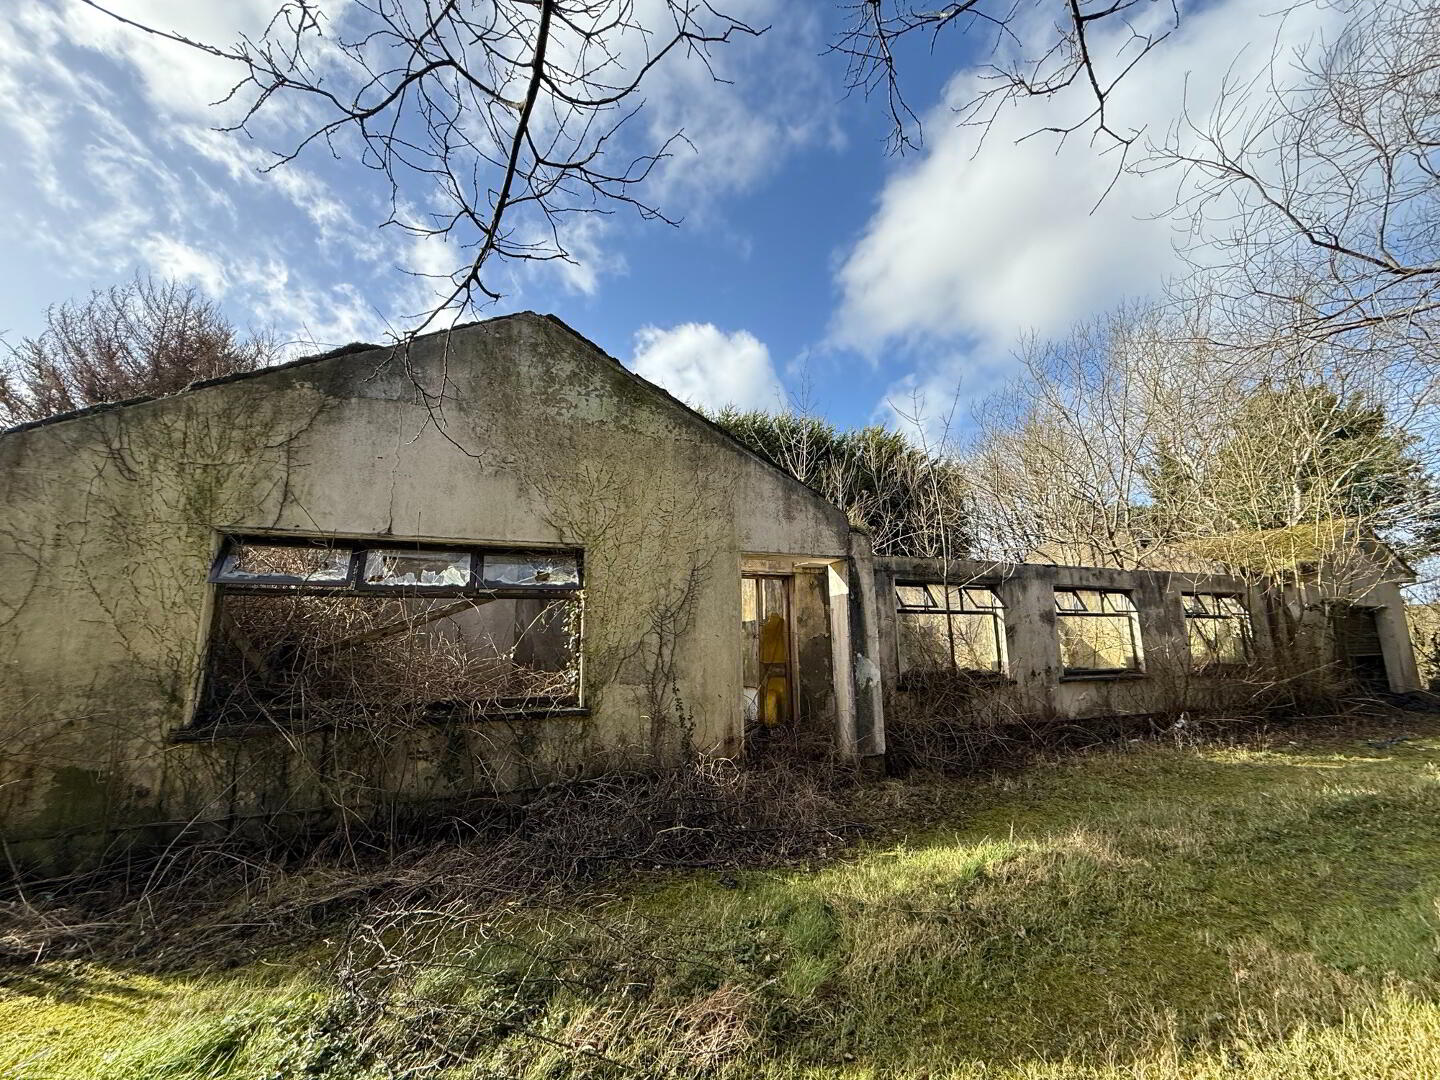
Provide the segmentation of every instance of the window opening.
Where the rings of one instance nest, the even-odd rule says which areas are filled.
[[[1143,670],[1137,610],[1129,594],[1121,591],[1079,588],[1062,588],[1055,591],[1056,622],[1064,674],[1110,674],[1133,673]]]
[[[1191,665],[1195,670],[1247,664],[1253,657],[1253,629],[1250,615],[1241,597],[1235,595],[1196,593],[1182,595]]]
[[[285,722],[305,725],[543,712],[581,705],[579,638],[582,614],[581,569],[578,552],[543,554],[433,546],[229,538],[211,576],[218,595],[197,723]],[[501,566],[528,567],[497,586],[481,580],[481,568],[493,559]]]
[[[896,587],[900,671],[919,673],[954,672],[981,673],[1003,673],[1007,665],[1003,604],[994,590],[988,587],[933,584],[901,584]]]

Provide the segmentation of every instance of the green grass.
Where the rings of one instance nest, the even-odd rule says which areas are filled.
[[[436,1062],[428,1075],[560,1077],[641,1075],[1002,1080],[1249,1080],[1440,1077],[1440,726],[1416,716],[1417,739],[1377,749],[1361,739],[1257,750],[1152,749],[1094,755],[985,782],[931,784],[922,794],[941,803],[946,824],[900,830],[821,868],[681,875],[640,883],[597,907],[515,913],[500,926],[444,938],[433,965],[383,986],[384,1011],[359,1017],[331,986],[322,945],[300,962],[237,973],[156,976],[83,965],[35,967],[0,998],[0,1077],[77,1078],[359,1077],[388,1075],[380,1063]],[[893,781],[866,791],[870,799],[914,803],[916,786]]]

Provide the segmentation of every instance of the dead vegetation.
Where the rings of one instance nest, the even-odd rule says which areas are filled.
[[[1314,679],[1256,678],[1231,687],[1234,702],[1249,701],[1249,711],[1184,712],[1079,720],[1041,717],[1026,711],[1011,686],[964,674],[930,676],[888,704],[889,770],[912,781],[878,785],[852,764],[829,757],[809,739],[771,736],[746,763],[698,756],[679,766],[644,772],[620,772],[544,787],[525,799],[487,798],[451,815],[417,812],[305,834],[250,829],[221,838],[182,837],[162,851],[114,856],[91,870],[56,878],[14,876],[0,897],[0,964],[25,965],[58,959],[106,958],[160,970],[246,964],[271,951],[336,931],[376,947],[401,923],[422,937],[491,919],[518,906],[538,910],[557,900],[570,909],[581,894],[603,907],[617,881],[657,872],[707,869],[719,872],[831,858],[871,831],[944,813],[929,801],[924,777],[974,777],[1076,752],[1150,742],[1247,743],[1296,726],[1353,730],[1385,711],[1380,702],[1338,696]]]
[[[1290,726],[1349,728],[1393,708],[1385,699],[1365,696],[1330,666],[1292,670],[1278,664],[1253,663],[1227,674],[1205,673],[1205,708],[1194,708],[1193,674],[1185,665],[1153,664],[1147,676],[1164,689],[1157,699],[1170,704],[1149,713],[1076,719],[1037,712],[1013,683],[983,673],[938,671],[907,674],[904,690],[891,695],[886,706],[887,760],[892,772],[961,776],[998,768],[1015,768],[1044,755],[1088,750],[1128,742],[1159,740],[1183,743],[1247,741]]]
[[[1144,717],[1085,723],[1024,721],[979,681],[927,686],[928,715],[897,708],[891,732],[893,761],[912,772],[905,780],[867,781],[855,769],[771,740],[745,764],[704,758],[649,774],[621,773],[541,789],[525,803],[493,802],[466,813],[371,829],[352,827],[320,837],[251,836],[184,844],[63,879],[12,881],[0,903],[0,983],[25,993],[88,965],[158,974],[256,968],[264,960],[288,969],[312,955],[325,976],[326,996],[298,1021],[318,1075],[416,1075],[494,1066],[494,1076],[528,1075],[519,1057],[512,1072],[495,1055],[534,1053],[565,1066],[559,1075],[630,1076],[645,1059],[653,1075],[696,1076],[739,1067],[779,1038],[822,1022],[826,1008],[803,987],[832,976],[828,961],[805,962],[837,950],[835,916],[825,905],[785,910],[784,943],[752,956],[712,937],[713,927],[646,904],[647,881],[662,889],[688,879],[677,872],[702,870],[705,889],[748,889],[739,871],[867,858],[855,841],[964,819],[964,789],[943,776],[1024,775],[1014,767],[1093,747],[1106,753],[1165,742],[1262,744],[1283,720],[1337,737],[1379,731],[1375,710],[1354,703],[1328,716]],[[783,977],[760,977],[781,955],[799,957]],[[556,1014],[557,1000],[589,1004]]]
[[[351,919],[361,926],[422,910],[452,922],[487,917],[498,907],[516,903],[542,905],[555,894],[573,901],[576,890],[605,890],[606,883],[627,872],[748,866],[792,862],[829,853],[865,830],[854,800],[846,797],[857,781],[853,770],[829,763],[764,763],[744,769],[729,761],[704,759],[651,774],[619,773],[542,789],[523,804],[493,800],[463,816],[433,817],[368,829],[355,824],[317,838],[256,834],[216,841],[186,841],[156,855],[129,857],[71,877],[12,881],[0,909],[0,943],[5,961],[24,964],[65,957],[106,956],[168,970],[198,964],[237,964]]]

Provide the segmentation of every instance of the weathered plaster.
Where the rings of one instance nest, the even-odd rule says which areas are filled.
[[[1392,691],[1406,692],[1420,687],[1398,583],[1379,556],[1367,570],[1329,579],[1325,588],[1219,574],[1160,570],[1135,570],[956,560],[945,566],[937,560],[892,558],[875,559],[876,590],[885,598],[880,619],[882,683],[890,687],[899,686],[897,616],[893,599],[896,582],[939,581],[992,586],[1004,604],[1008,670],[994,690],[1014,711],[1034,716],[1073,718],[1224,708],[1231,683],[1190,671],[1182,592],[1244,595],[1251,616],[1257,658],[1275,668],[1297,671],[1322,669],[1334,660],[1325,602],[1341,598],[1375,608]],[[1133,676],[1067,676],[1062,669],[1053,591],[1065,587],[1116,589],[1128,592],[1137,606],[1144,673]]]
[[[742,552],[761,551],[835,560],[849,557],[849,525],[842,513],[550,318],[524,314],[420,339],[404,357],[381,348],[343,353],[120,408],[98,410],[0,435],[0,725],[8,748],[0,783],[0,818],[14,850],[103,842],[117,829],[152,824],[366,814],[378,807],[526,786],[598,769],[617,759],[664,759],[688,744],[730,754],[741,748],[739,568]],[[205,575],[225,531],[580,546],[586,558],[584,664],[588,717],[486,722],[394,731],[286,733],[176,743],[171,736],[189,723],[209,629],[211,594]]]

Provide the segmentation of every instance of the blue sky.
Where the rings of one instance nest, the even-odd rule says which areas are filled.
[[[933,414],[957,396],[972,406],[1012,374],[1014,344],[1024,332],[1061,333],[1070,323],[1155,290],[1181,267],[1173,250],[1188,237],[1165,212],[1174,194],[1174,178],[1125,178],[1096,213],[1090,212],[1114,165],[1082,140],[1016,143],[1019,134],[1073,114],[1083,101],[1055,101],[1006,112],[980,154],[949,110],[977,77],[957,38],[911,57],[912,102],[926,118],[926,147],[901,159],[885,154],[886,122],[879,103],[844,97],[842,64],[822,51],[838,27],[837,6],[825,0],[742,0],[726,7],[772,30],[725,48],[717,63],[731,85],[714,85],[678,64],[653,82],[648,95],[649,132],[684,129],[697,147],[667,163],[650,194],[667,212],[686,218],[680,229],[622,214],[588,223],[572,237],[580,265],[506,271],[499,280],[506,297],[481,315],[525,308],[553,312],[647,375],[698,404],[776,405],[788,396],[846,426],[894,418],[887,405],[920,393]],[[286,146],[285,113],[260,124],[252,140],[213,131],[225,114],[206,105],[227,87],[230,73],[220,62],[125,29],[73,0],[33,0],[0,21],[0,212],[7,257],[0,261],[0,329],[11,340],[38,330],[45,307],[146,271],[194,281],[242,325],[274,326],[300,349],[381,338],[427,304],[426,286],[403,270],[445,268],[452,253],[379,228],[385,197],[372,174],[318,152],[261,176],[266,151]],[[1180,33],[1130,78],[1112,106],[1126,125],[1160,133],[1185,101],[1202,112],[1226,70],[1268,57],[1273,38],[1304,41],[1333,16],[1307,10],[1283,20],[1256,0],[1219,0],[1187,11]],[[267,14],[274,0],[114,0],[120,12],[223,44]],[[1142,17],[1167,18],[1167,4]]]

